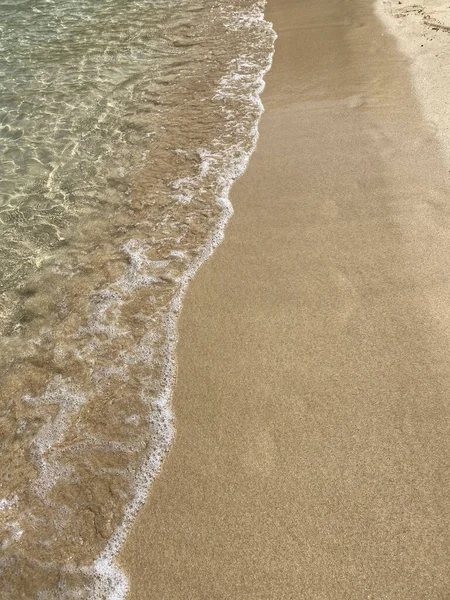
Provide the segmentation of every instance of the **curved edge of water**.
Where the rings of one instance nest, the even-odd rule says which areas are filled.
[[[215,200],[222,210],[222,214],[211,234],[208,242],[197,259],[182,277],[180,290],[172,302],[171,309],[166,321],[168,344],[166,348],[166,364],[163,389],[152,406],[158,410],[155,426],[157,448],[148,457],[135,480],[136,492],[133,501],[127,508],[125,518],[108,543],[106,547],[90,568],[82,569],[95,578],[94,598],[112,600],[125,600],[129,590],[129,583],[125,573],[115,560],[138,512],[147,499],[152,483],[161,469],[163,461],[172,443],[175,433],[173,424],[174,416],[171,406],[171,402],[177,370],[175,352],[178,339],[177,328],[178,318],[189,283],[200,267],[211,255],[224,238],[225,227],[233,213],[233,208],[228,196],[233,182],[243,174],[256,147],[259,136],[258,126],[265,108],[260,97],[265,87],[264,77],[271,67],[274,53],[274,43],[277,37],[272,24],[265,20],[264,11],[266,3],[265,0],[254,4],[254,13],[250,15],[239,14],[236,19],[240,26],[244,26],[247,19],[257,19],[266,29],[272,40],[272,48],[265,65],[259,71],[254,81],[252,93],[247,95],[247,100],[256,106],[258,115],[249,134],[250,148],[241,155],[238,161],[230,160],[229,165],[214,164],[220,162],[214,155],[214,151],[203,150],[200,172],[215,169],[220,191]],[[248,56],[242,56],[231,61],[229,74],[222,78],[217,94],[227,94],[232,80],[239,81],[239,59],[248,60]]]

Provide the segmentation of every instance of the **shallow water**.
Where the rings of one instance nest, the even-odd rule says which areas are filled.
[[[1,598],[124,598],[127,580],[113,559],[173,437],[170,398],[175,372],[176,319],[187,282],[219,242],[231,209],[227,196],[231,183],[243,170],[256,141],[263,73],[269,68],[275,35],[263,16],[263,6],[248,1],[219,4],[205,0],[152,2],[32,1],[0,1],[2,60],[0,75],[1,154],[0,247],[1,339],[0,424],[2,444],[2,478],[0,492]]]

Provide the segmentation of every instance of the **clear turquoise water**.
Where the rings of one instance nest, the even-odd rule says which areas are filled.
[[[187,27],[185,2],[161,2],[108,0],[100,2],[89,0],[29,0],[21,1],[1,0],[0,5],[0,145],[1,167],[0,192],[0,292],[4,299],[3,313],[7,312],[10,299],[5,293],[21,284],[29,271],[40,265],[50,250],[63,240],[65,228],[82,214],[99,209],[109,186],[114,186],[114,177],[142,163],[143,142],[157,116],[163,78],[169,74],[175,57],[184,53],[175,44]]]

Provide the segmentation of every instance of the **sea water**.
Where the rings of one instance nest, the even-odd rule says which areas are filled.
[[[7,599],[125,599],[128,579],[113,560],[159,468],[174,434],[170,401],[175,375],[176,320],[187,283],[221,239],[232,209],[227,196],[233,180],[241,174],[256,143],[263,75],[270,66],[275,34],[263,15],[264,4],[247,0],[101,0],[0,0],[0,430],[1,438],[0,525],[0,597]]]

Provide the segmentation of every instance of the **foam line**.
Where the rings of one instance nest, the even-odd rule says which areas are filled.
[[[136,479],[136,495],[128,507],[123,522],[108,543],[104,551],[97,557],[92,568],[85,570],[95,577],[92,599],[125,600],[129,588],[126,576],[116,563],[115,558],[123,543],[137,513],[146,500],[150,486],[160,469],[174,436],[173,419],[171,400],[176,373],[175,351],[177,342],[177,321],[189,282],[203,263],[208,259],[224,238],[224,230],[234,210],[228,196],[233,182],[244,173],[258,140],[258,125],[264,109],[260,96],[265,86],[264,76],[271,67],[276,36],[271,23],[264,19],[265,2],[257,2],[248,13],[234,13],[227,24],[231,28],[255,26],[262,28],[261,33],[272,38],[272,50],[261,65],[249,54],[230,60],[229,71],[221,80],[215,96],[216,102],[230,95],[239,94],[241,98],[257,108],[257,117],[246,138],[224,150],[224,144],[230,131],[225,130],[222,135],[211,148],[200,149],[201,163],[196,181],[186,179],[174,182],[173,188],[177,190],[182,202],[187,202],[206,175],[214,174],[217,184],[216,202],[221,208],[221,215],[207,243],[196,260],[182,276],[180,290],[173,300],[171,308],[166,320],[167,343],[166,352],[166,364],[163,387],[156,401],[151,405],[159,409],[154,423],[158,438],[157,448],[148,458]],[[139,279],[139,267],[136,267],[135,277]],[[240,124],[230,123],[230,127]]]

